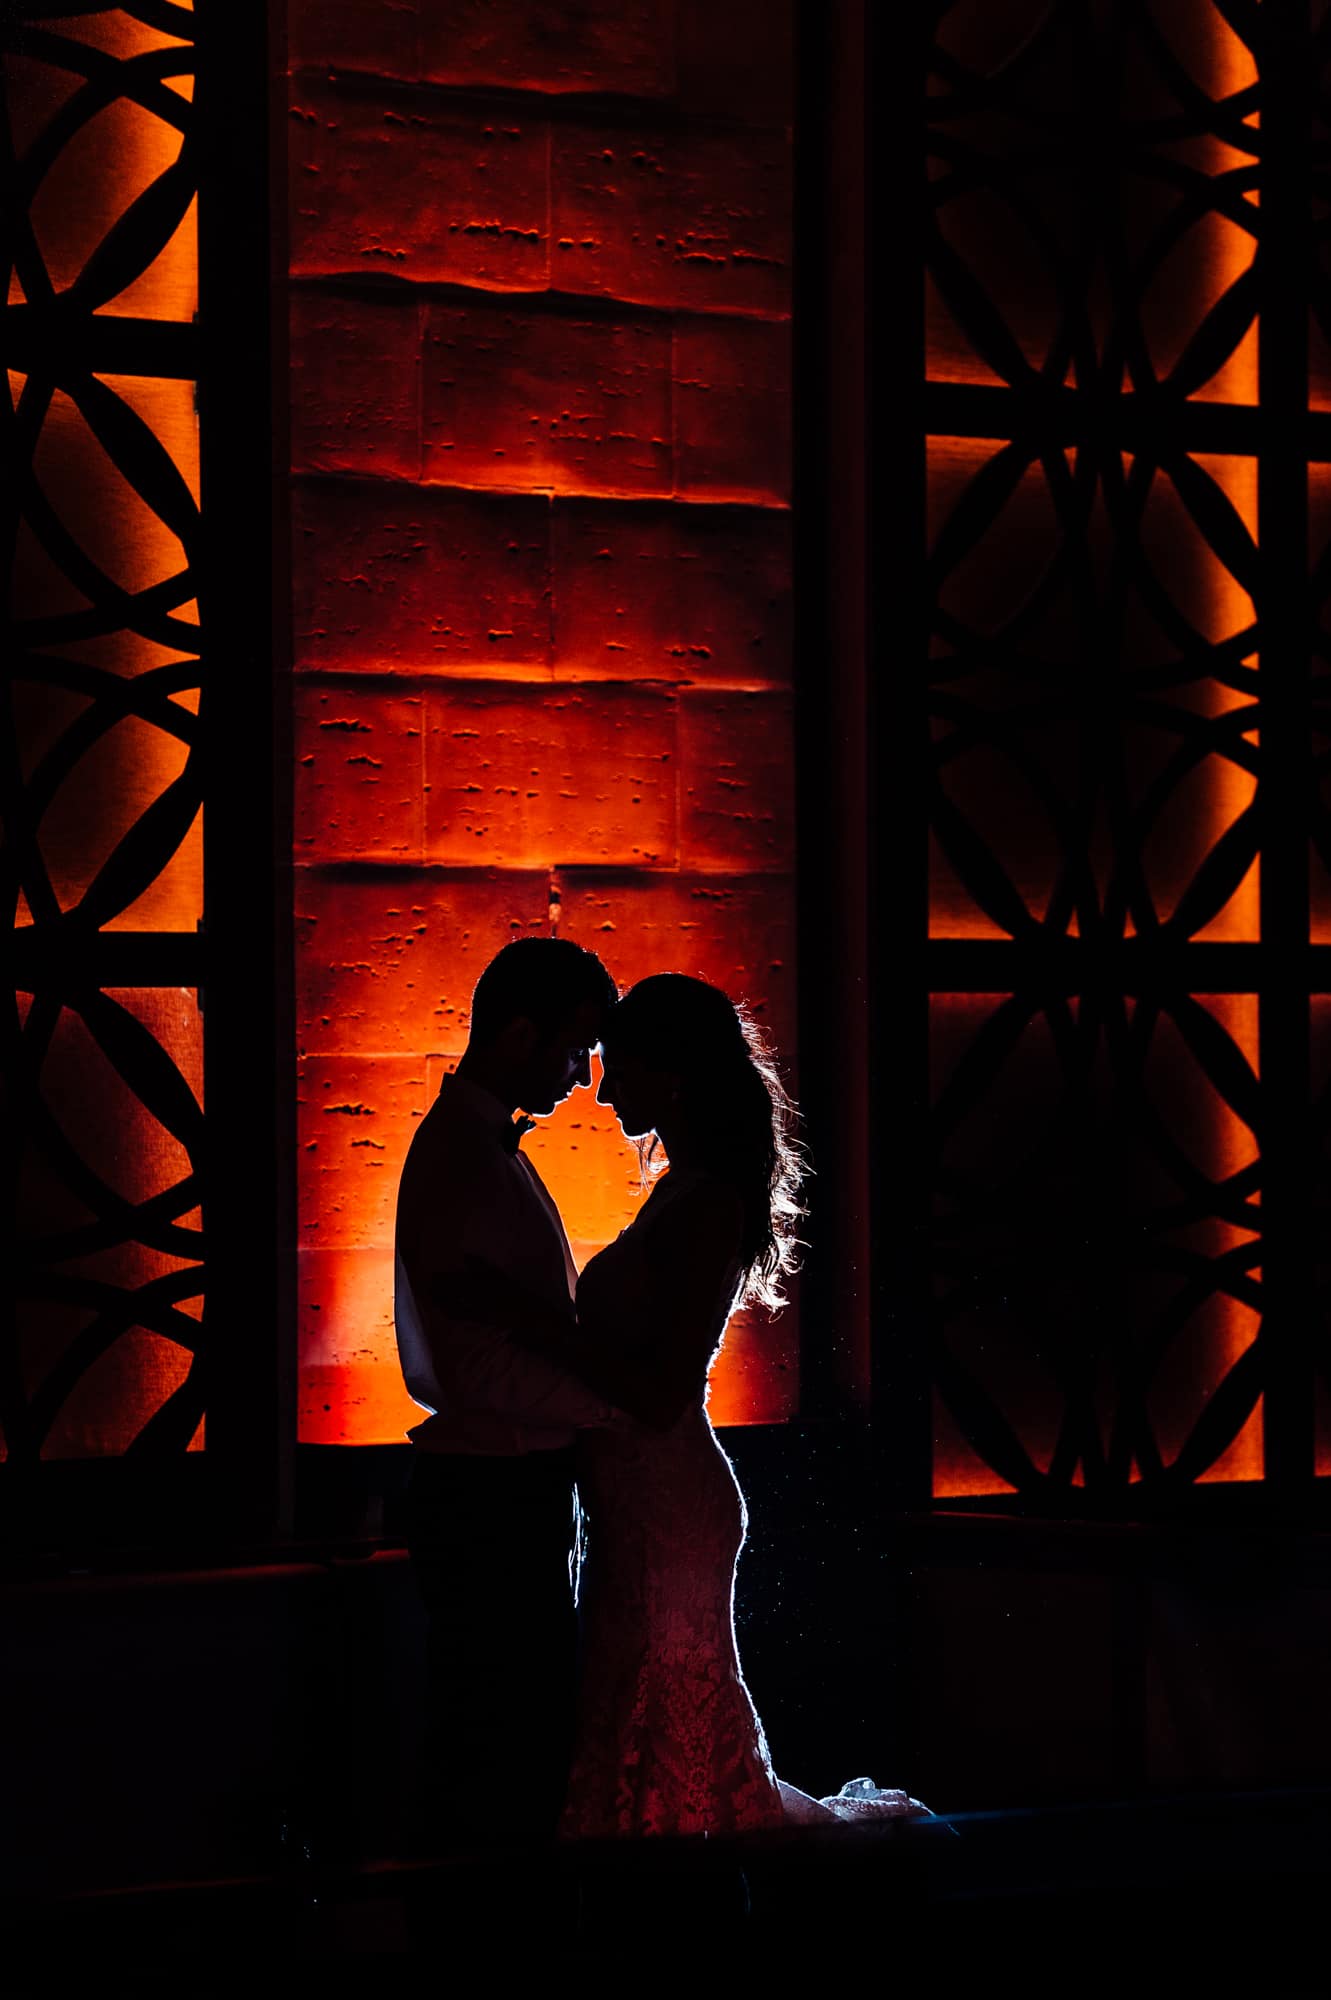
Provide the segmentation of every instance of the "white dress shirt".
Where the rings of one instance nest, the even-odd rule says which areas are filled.
[[[534,1296],[569,1317],[571,1329],[577,1275],[558,1210],[531,1162],[504,1143],[512,1123],[505,1106],[484,1087],[450,1074],[411,1142],[399,1187],[395,1239],[395,1327],[399,1354],[408,1392],[430,1415],[407,1433],[423,1451],[506,1456],[567,1446],[577,1428],[609,1422],[611,1407],[549,1360],[520,1348],[508,1334],[494,1327],[456,1318],[434,1300],[434,1281],[476,1257],[492,1264]]]

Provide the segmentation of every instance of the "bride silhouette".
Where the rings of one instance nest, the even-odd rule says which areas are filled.
[[[795,1268],[801,1162],[794,1136],[796,1114],[755,1025],[718,988],[679,974],[661,974],[640,981],[611,1012],[605,1027],[599,1101],[613,1108],[626,1135],[638,1141],[646,1177],[662,1150],[669,1162],[631,1226],[585,1267],[577,1288],[575,1329],[489,1270],[465,1281],[467,1313],[503,1324],[513,1339],[556,1360],[611,1399],[622,1414],[609,1426],[579,1433],[578,1488],[586,1519],[586,1550],[580,1579],[585,1651],[574,1752],[561,1832],[565,1836],[723,1834],[784,1825],[923,1814],[919,1801],[859,1778],[832,1797],[817,1800],[778,1779],[738,1661],[733,1619],[734,1571],[747,1526],[743,1495],[706,1414],[707,1377],[733,1310],[752,1301],[774,1311],[784,1303],[780,1282]]]

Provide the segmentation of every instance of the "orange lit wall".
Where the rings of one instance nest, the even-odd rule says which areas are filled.
[[[702,974],[753,1005],[790,1067],[794,1055],[789,553],[790,9],[767,0],[635,0],[559,6],[492,0],[419,11],[293,0],[290,33],[290,259],[300,1138],[301,1435],[312,1442],[396,1441],[416,1415],[398,1375],[391,1328],[391,1236],[396,1180],[413,1129],[466,1040],[470,991],[489,956],[514,935],[558,931],[598,950],[621,986],[663,968]],[[526,1142],[562,1208],[581,1263],[635,1212],[637,1158],[583,1092]],[[791,1313],[775,1325],[735,1326],[713,1383],[712,1413],[723,1422],[780,1420],[796,1405],[795,1329]]]

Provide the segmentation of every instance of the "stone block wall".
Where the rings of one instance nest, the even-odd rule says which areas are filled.
[[[795,1080],[790,559],[791,10],[786,0],[403,0],[292,0],[290,11],[290,292],[300,1106],[302,1438],[321,1442],[394,1440],[415,1415],[397,1375],[391,1332],[391,1233],[397,1175],[413,1127],[466,1040],[470,991],[483,964],[510,937],[552,928],[598,950],[620,985],[667,968],[706,976],[754,1006]],[[526,1142],[564,1211],[580,1262],[632,1218],[638,1163],[610,1117],[581,1092]],[[713,1415],[725,1422],[780,1420],[796,1407],[794,1313],[733,1328],[713,1386]]]

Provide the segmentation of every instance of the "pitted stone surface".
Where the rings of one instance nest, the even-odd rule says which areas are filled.
[[[465,871],[377,869],[340,873],[331,868],[297,870],[296,895],[298,1033],[302,1054],[460,1054],[467,1041],[473,985],[488,961],[510,938],[548,930],[549,878],[545,873],[517,874],[481,867]]]
[[[419,695],[399,694],[388,687],[354,691],[312,686],[298,683],[295,705],[295,852],[298,859],[323,861],[377,859],[420,864],[424,844],[424,702]]]
[[[664,126],[656,130],[560,126],[551,135],[551,281],[561,289],[672,308],[788,314],[790,295],[791,224],[790,147],[785,133],[707,132]]]
[[[464,866],[480,855],[503,868],[616,863],[647,868],[676,865],[676,708],[669,698],[633,689],[458,689],[431,694],[428,705],[426,831],[427,859]]]
[[[293,500],[294,644],[296,667],[407,674],[459,673],[475,677],[546,676],[551,656],[550,505],[546,498],[453,493],[406,484],[308,479],[297,483]]]
[[[294,471],[348,471],[414,482],[420,475],[420,308],[411,297],[368,301],[301,288],[292,292],[290,318],[291,453]]]
[[[391,1247],[397,1185],[413,1131],[427,1104],[426,1062],[421,1057],[349,1056],[307,1057],[300,1065],[297,1089],[297,1141],[299,1152],[299,1226],[301,1243],[324,1248]]]
[[[549,132],[542,118],[484,111],[385,92],[355,95],[303,76],[292,84],[289,123],[291,271],[303,275],[387,273],[399,278],[528,290],[544,288],[549,278]]]
[[[323,75],[343,69],[406,80],[420,75],[420,18],[429,0],[381,0],[381,4],[366,5],[366,0],[288,0],[286,12],[288,58],[294,69],[309,68]]]
[[[601,954],[623,988],[654,972],[677,971],[708,979],[750,1006],[759,1024],[771,1033],[788,1081],[794,1070],[795,985],[793,897],[788,877],[733,874],[724,877],[621,870],[567,869],[559,874],[562,899],[561,932]]]
[[[682,495],[788,504],[791,485],[791,409],[790,332],[788,323],[735,320],[720,322],[690,321],[676,328],[672,355],[675,489]]]
[[[696,692],[680,700],[680,861],[685,868],[731,873],[738,867],[789,873],[794,865],[794,742],[790,697],[782,692],[713,694]]]
[[[556,674],[581,680],[653,679],[670,682],[763,685],[789,679],[791,649],[791,563],[789,518],[778,510],[558,500],[553,509],[553,613]]]
[[[426,314],[422,371],[423,477],[432,482],[469,486],[579,493],[666,494],[671,487],[670,336],[668,328],[653,321],[579,319],[515,308],[432,306]]]
[[[494,0],[432,0],[421,12],[421,75],[426,81],[456,85],[495,85],[544,93],[589,92],[649,97],[668,97],[674,85],[675,0],[540,0],[540,4],[496,5]]]
[[[572,92],[607,93],[653,98],[670,97],[675,85],[676,0],[541,0],[541,4],[503,4],[501,0],[290,0],[288,34],[289,58],[296,68],[346,70],[418,84],[521,90],[557,95]]]
[[[752,1005],[794,1083],[789,324],[791,0],[720,6],[697,0],[291,0],[291,309],[298,1011],[301,1075],[300,1436],[320,1442],[395,1441],[418,1415],[402,1388],[391,1333],[391,1187],[415,1122],[465,1045],[474,980],[503,942],[551,928],[597,949],[621,987],[663,968],[698,973]],[[526,1141],[564,1211],[581,1262],[636,1211],[638,1162],[610,1116],[581,1091]],[[794,1311],[774,1325],[736,1321],[713,1383],[717,1421],[780,1421],[798,1407]]]

